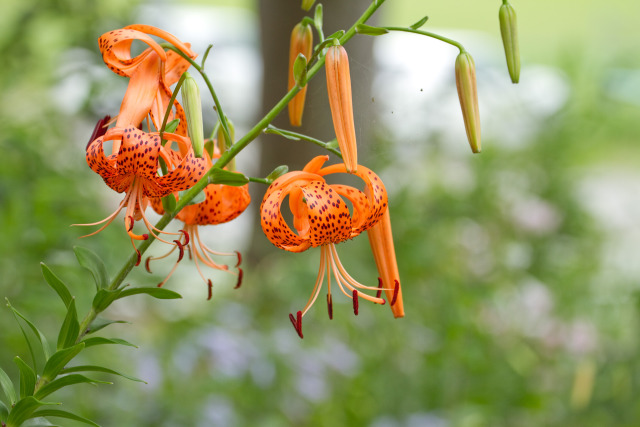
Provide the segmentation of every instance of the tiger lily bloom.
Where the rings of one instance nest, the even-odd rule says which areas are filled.
[[[310,25],[301,22],[295,26],[291,34],[289,62],[288,90],[291,90],[296,84],[294,73],[294,64],[299,54],[303,54],[307,60],[311,59],[313,43],[313,34]],[[301,126],[307,88],[306,84],[288,104],[288,109],[291,126]]]
[[[132,126],[139,127],[144,119],[148,117],[156,130],[160,130],[164,116],[172,94],[170,86],[178,81],[180,77],[190,66],[188,61],[174,51],[165,51],[150,35],[160,37],[173,45],[190,58],[195,58],[196,54],[190,49],[189,44],[184,43],[168,32],[148,25],[133,25],[103,34],[99,39],[99,46],[105,63],[114,73],[131,78],[115,124],[116,130]],[[175,111],[170,115],[170,119],[176,118],[181,119],[175,133],[184,136],[188,135],[184,111],[176,100],[172,107]],[[131,45],[134,40],[138,40],[148,45],[147,49],[135,57],[131,56]],[[113,153],[117,153],[119,146],[114,140]],[[151,130],[149,122],[147,129]]]
[[[310,161],[303,170],[286,173],[274,181],[268,189],[261,205],[261,223],[263,231],[269,240],[277,247],[292,252],[301,252],[313,247],[321,246],[321,258],[319,270],[314,288],[305,307],[295,315],[289,315],[297,334],[302,338],[301,320],[316,300],[319,294],[326,274],[328,288],[327,299],[329,318],[333,316],[331,289],[331,272],[339,288],[347,297],[352,298],[354,313],[358,314],[360,297],[378,304],[384,304],[385,300],[380,297],[379,287],[363,285],[350,276],[339,260],[335,244],[353,238],[376,224],[387,209],[387,195],[385,187],[379,177],[366,167],[360,165],[355,173],[365,184],[364,191],[346,185],[328,184],[323,177],[336,173],[348,173],[346,166],[342,163],[322,168],[324,163],[328,160],[328,156],[318,156]],[[289,199],[289,207],[293,217],[294,232],[285,221],[281,212],[282,204],[287,195]],[[353,206],[353,213],[350,212],[343,198],[348,200]],[[365,290],[377,291],[377,296],[368,295]],[[390,289],[393,294],[399,291],[398,285]]]
[[[160,137],[156,132],[151,134],[132,127],[124,129],[112,128],[104,135],[98,137],[87,146],[86,155],[87,162],[91,169],[100,175],[108,186],[119,193],[126,192],[125,197],[113,213],[103,220],[89,224],[74,224],[87,226],[104,224],[100,229],[83,237],[91,236],[101,231],[111,223],[122,209],[126,207],[125,220],[125,228],[132,240],[147,240],[148,234],[136,234],[133,230],[135,221],[142,219],[149,232],[161,241],[169,243],[159,237],[160,233],[173,234],[156,229],[147,219],[144,212],[149,202],[149,198],[160,197],[192,187],[207,171],[205,160],[196,158],[189,139],[180,135],[169,133],[163,134],[168,143],[162,147]],[[119,142],[118,152],[107,156],[104,152],[104,141]],[[167,166],[167,174],[160,176],[158,175],[160,157]],[[180,151],[175,151],[169,148],[172,143],[176,143]]]
[[[159,283],[158,287],[163,286],[173,274],[184,255],[184,248],[186,247],[197,268],[199,274],[208,285],[210,300],[212,284],[211,280],[206,278],[201,269],[199,262],[210,268],[230,272],[228,265],[215,262],[211,256],[232,256],[237,257],[236,265],[238,278],[235,288],[241,287],[243,272],[239,267],[241,263],[241,256],[240,252],[228,253],[215,251],[207,246],[200,237],[199,228],[205,225],[213,225],[226,223],[236,218],[246,209],[250,202],[250,196],[248,190],[248,184],[241,186],[231,186],[220,184],[209,184],[204,188],[205,200],[199,203],[185,206],[175,217],[184,222],[183,235],[177,240],[173,240],[177,245],[164,255],[157,257],[147,257],[145,264],[147,271],[150,272],[150,261],[166,258],[178,248],[179,252],[178,259],[172,269],[163,281]],[[165,213],[160,198],[151,199],[151,204],[154,210],[160,214]],[[203,156],[208,171],[212,166],[212,161],[208,151],[204,149]],[[216,151],[213,158],[218,158],[220,154]]]
[[[335,45],[328,48],[325,59],[325,67],[330,108],[336,136],[344,161],[348,173],[355,173],[357,168],[357,147],[353,112],[351,84],[348,57],[345,49],[340,45]]]

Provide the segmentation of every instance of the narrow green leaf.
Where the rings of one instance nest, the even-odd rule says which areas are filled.
[[[162,201],[162,205],[165,212],[169,213],[173,213],[176,207],[176,199],[174,194],[173,193],[169,193],[169,194],[161,199]]]
[[[18,401],[11,411],[7,420],[7,427],[20,426],[25,420],[29,419],[36,409],[44,405],[57,405],[60,403],[46,402],[42,402],[32,396],[29,396]]]
[[[66,374],[76,372],[82,372],[86,371],[101,372],[117,375],[133,381],[145,383],[146,385],[146,382],[140,379],[127,375],[121,373],[104,367],[93,365],[80,365],[82,366],[77,366],[64,369],[60,374]]]
[[[7,406],[3,403],[5,402],[0,401],[0,422],[4,422],[3,423],[7,420],[9,412]]]
[[[36,382],[36,374],[33,369],[18,356],[13,359],[19,369],[20,375],[20,398],[24,398],[33,395]]]
[[[296,141],[299,141],[300,139],[299,137],[283,132],[279,129],[275,128],[270,125],[264,131],[264,133],[269,134],[276,134],[284,137],[285,138]]]
[[[60,410],[54,409],[43,409],[38,411],[33,414],[34,417],[56,417],[69,419],[85,423],[95,427],[100,427],[99,425],[92,421],[88,419],[72,413],[67,411]]]
[[[87,248],[75,246],[74,251],[80,265],[92,273],[97,289],[102,289],[107,287],[109,283],[109,278],[104,264],[97,254]]]
[[[53,354],[47,361],[43,371],[42,377],[44,381],[49,381],[55,377],[65,366],[72,359],[85,347],[85,343],[81,342],[71,347],[60,350]]]
[[[69,304],[67,314],[64,320],[59,333],[57,343],[57,350],[69,347],[73,345],[78,337],[79,331],[79,324],[75,304],[75,299],[72,299],[71,303]]]
[[[72,385],[84,383],[94,384],[113,384],[110,382],[108,382],[91,379],[83,375],[77,374],[72,374],[60,377],[50,382],[42,387],[35,393],[34,398],[41,399],[58,390],[64,387]]]
[[[371,26],[364,24],[358,24],[356,27],[356,32],[360,34],[375,36],[386,34],[389,32],[387,29],[376,27]]]
[[[122,289],[108,290],[100,289],[96,294],[92,303],[95,310],[99,313],[105,310],[113,301],[117,299],[122,291]]]
[[[36,417],[38,418],[33,418],[35,415],[32,414],[32,418],[29,419],[24,422],[21,426],[22,427],[61,427],[60,425],[51,423],[50,421],[45,418],[38,416]]]
[[[17,400],[17,395],[13,384],[11,380],[4,370],[0,369],[0,385],[4,392],[7,398],[9,399],[10,405],[14,405]]]
[[[139,347],[125,340],[117,338],[93,337],[89,337],[80,342],[85,344],[85,348],[87,348],[98,345],[109,344],[116,344],[128,346],[137,348]]]
[[[179,124],[180,120],[181,119],[173,119],[167,123],[165,127],[164,132],[171,133],[173,133],[177,128]]]
[[[48,284],[56,291],[59,296],[63,301],[66,307],[68,307],[71,301],[72,297],[68,288],[49,268],[43,263],[41,263],[41,267],[43,275]]]
[[[416,30],[420,28],[428,21],[429,17],[427,15],[420,20],[415,23],[408,28],[415,30]]]
[[[46,360],[50,357],[50,351],[49,347],[48,342],[45,336],[36,326],[10,304],[8,299],[6,299],[8,307],[10,308],[16,317],[16,321],[20,324],[17,317],[20,317],[30,328],[37,337],[42,347],[43,352]],[[25,338],[26,338],[32,354],[32,358],[34,355],[30,343],[25,333]]]
[[[286,165],[281,165],[277,167],[266,177],[267,180],[271,182],[288,172],[288,166]]]
[[[325,41],[329,41],[331,39],[340,39],[345,33],[345,31],[343,30],[339,30],[327,37]]]
[[[222,184],[230,186],[241,186],[246,184],[250,181],[243,173],[233,172],[218,168],[214,168],[209,174],[209,183],[214,184]]]
[[[131,323],[126,321],[120,320],[111,320],[100,318],[96,318],[90,325],[87,332],[89,334],[94,333],[110,325],[116,323],[125,324],[129,324]]]
[[[179,299],[183,297],[179,293],[172,291],[168,289],[155,287],[138,287],[136,288],[130,288],[122,291],[118,297],[118,298],[122,298],[134,295],[141,294],[146,294],[155,298],[160,299]]]

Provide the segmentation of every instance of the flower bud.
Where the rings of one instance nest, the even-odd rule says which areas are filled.
[[[515,11],[509,3],[504,3],[499,10],[499,19],[501,32],[508,69],[512,83],[519,83],[520,65],[520,60],[518,39],[517,30],[517,20]]]
[[[233,145],[235,137],[235,129],[233,123],[230,119],[226,118],[226,121],[229,134],[230,141],[226,140],[222,125],[219,123],[217,127],[216,138],[218,147],[221,153],[222,153],[229,149]],[[236,162],[234,156],[229,163],[226,168],[230,171],[236,171]]]
[[[305,78],[296,80],[296,70],[301,78],[302,71],[300,68],[301,61],[299,60],[296,68],[296,61],[301,53],[307,61],[312,56],[313,36],[311,26],[303,23],[298,23],[294,28],[291,34],[289,62],[289,69],[288,90],[291,90],[298,82],[302,87],[293,99],[289,102],[288,107],[290,122],[292,126],[301,126],[307,88],[306,85],[306,71]],[[305,72],[306,70],[306,60],[305,62]]]
[[[185,72],[185,78],[182,85],[182,99],[187,121],[188,134],[192,144],[195,156],[201,159],[203,152],[204,142],[203,125],[201,101],[200,92],[197,84],[195,80],[189,73]]]
[[[355,129],[353,114],[352,97],[348,57],[345,49],[340,45],[334,45],[327,49],[325,64],[329,101],[335,132],[347,171],[350,173],[356,172],[357,166],[357,149]]]
[[[302,0],[301,7],[303,10],[308,11],[312,7],[315,2],[315,0]]]
[[[467,136],[471,148],[474,153],[479,153],[481,150],[480,125],[475,66],[473,59],[469,53],[465,51],[461,51],[455,62],[455,70],[456,84]]]

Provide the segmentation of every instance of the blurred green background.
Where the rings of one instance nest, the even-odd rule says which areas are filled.
[[[482,155],[472,155],[466,142],[454,90],[451,52],[407,38],[375,42],[375,66],[355,67],[374,82],[372,88],[355,85],[361,103],[370,101],[377,110],[373,118],[356,114],[357,132],[374,129],[361,162],[378,171],[387,184],[407,316],[395,321],[385,307],[362,304],[359,317],[352,317],[349,301],[335,296],[335,318],[330,322],[321,303],[305,315],[304,340],[298,339],[286,316],[304,305],[318,271],[319,251],[291,254],[275,250],[261,234],[255,209],[212,236],[211,246],[225,250],[241,249],[246,253],[244,286],[232,292],[233,279],[214,273],[214,299],[206,301],[206,288],[187,260],[167,285],[185,297],[177,301],[158,301],[139,296],[115,305],[104,316],[134,323],[105,328],[103,336],[126,338],[140,348],[103,346],[85,351],[82,362],[105,365],[146,380],[148,385],[110,378],[115,385],[76,386],[52,395],[67,408],[107,426],[369,426],[373,427],[588,426],[640,426],[639,294],[640,184],[640,106],[639,5],[632,1],[512,1],[519,18],[523,66],[520,85],[510,85],[501,50],[497,17],[500,2],[389,0],[380,11],[379,24],[408,25],[429,14],[428,28],[454,36],[471,50],[477,63],[484,137]],[[212,79],[242,90],[223,92],[232,116],[245,130],[259,115],[259,99],[260,77],[250,73],[235,81],[225,79],[241,70],[242,60],[259,60],[258,14],[270,1],[148,1],[6,0],[0,18],[0,91],[3,101],[0,105],[0,225],[0,294],[37,324],[54,341],[65,309],[42,278],[38,262],[44,262],[70,285],[84,314],[92,295],[92,277],[78,267],[71,247],[82,244],[101,254],[113,276],[132,250],[119,221],[94,237],[78,240],[88,229],[68,225],[96,221],[108,215],[120,201],[85,164],[84,149],[96,119],[117,109],[126,83],[102,65],[96,39],[106,31],[135,22],[162,24],[186,41],[197,30],[209,34],[219,28],[222,49],[211,53]],[[0,308],[0,366],[16,379],[15,355],[29,359],[27,347],[8,307]],[[356,279],[375,284],[376,273],[366,237],[338,246],[342,262]],[[136,269],[127,282],[151,287],[172,267],[166,264],[153,277]],[[258,148],[240,159],[249,171],[257,169]],[[205,22],[208,15],[226,17],[221,21]],[[254,206],[265,188],[255,187]],[[310,96],[327,96],[311,86]]]

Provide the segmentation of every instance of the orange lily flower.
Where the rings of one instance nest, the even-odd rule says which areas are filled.
[[[205,160],[196,158],[189,139],[180,135],[169,133],[162,135],[169,142],[163,147],[158,133],[147,133],[133,127],[124,129],[112,128],[106,134],[98,137],[87,146],[86,155],[87,162],[91,169],[100,175],[108,186],[119,193],[126,192],[125,197],[114,213],[101,221],[90,224],[75,224],[85,226],[104,224],[100,229],[83,237],[91,236],[101,231],[111,223],[122,209],[126,206],[125,227],[132,240],[147,240],[148,234],[137,234],[133,232],[134,221],[142,219],[150,233],[163,242],[169,243],[159,237],[158,233],[173,234],[156,229],[147,219],[144,214],[150,198],[164,197],[168,194],[190,188],[202,177],[207,170]],[[120,147],[117,153],[106,156],[104,150],[104,141],[118,142]],[[163,159],[169,171],[163,176],[158,176],[159,158]],[[180,147],[178,152],[168,148],[173,141]]]
[[[388,208],[378,223],[366,231],[367,232],[374,257],[380,275],[379,282],[380,288],[384,288],[395,318],[404,317],[404,312],[402,294],[396,257],[392,234],[389,210]]]
[[[291,35],[290,46],[289,65],[288,90],[290,90],[295,86],[294,69],[294,64],[298,54],[302,53],[308,61],[311,57],[312,53],[313,39],[313,34],[310,26],[299,22],[294,28]],[[288,109],[291,126],[301,126],[307,88],[306,84],[288,104]]]
[[[216,263],[211,256],[233,256],[237,257],[236,265],[238,278],[235,288],[241,287],[243,272],[239,267],[241,263],[241,256],[240,252],[229,253],[217,252],[208,247],[202,240],[199,233],[199,226],[221,224],[231,221],[240,215],[246,209],[250,202],[250,196],[248,190],[248,184],[241,186],[231,186],[220,184],[209,184],[204,188],[205,200],[200,203],[185,206],[175,217],[184,222],[183,235],[177,240],[173,241],[177,244],[169,252],[161,256],[146,258],[145,268],[150,272],[150,261],[165,258],[175,251],[177,246],[180,252],[176,263],[164,280],[158,284],[159,287],[165,284],[175,271],[184,254],[184,247],[186,246],[190,256],[194,261],[200,276],[207,282],[210,300],[212,284],[211,279],[206,279],[200,267],[199,262],[211,268],[230,272],[228,265]],[[160,214],[165,213],[160,198],[150,200],[154,210]],[[208,151],[204,150],[203,157],[208,171],[212,166],[212,161]],[[214,159],[220,156],[216,151]]]
[[[335,45],[328,48],[325,59],[325,67],[329,100],[336,137],[348,172],[354,174],[358,166],[357,159],[357,149],[352,100],[351,82],[350,77],[348,57],[345,48],[339,45]]]
[[[188,61],[173,51],[165,51],[150,35],[160,37],[173,45],[192,59],[197,55],[190,49],[189,44],[184,43],[168,32],[148,25],[133,25],[103,34],[99,39],[99,46],[105,63],[114,73],[131,78],[114,128],[124,128],[132,125],[138,128],[146,117],[150,118],[156,130],[160,130],[161,125],[172,94],[170,88],[190,66]],[[175,101],[170,119],[179,118],[180,122],[175,132],[186,137],[187,133],[185,114],[179,103]],[[150,47],[133,58],[131,54],[131,45],[134,40],[142,41]],[[119,145],[114,141],[113,154],[117,153]]]
[[[358,315],[358,302],[360,297],[378,304],[384,304],[385,300],[380,297],[381,288],[362,285],[349,275],[339,260],[335,244],[354,237],[375,225],[387,209],[387,195],[385,187],[379,177],[366,167],[360,165],[355,173],[365,184],[364,191],[346,185],[328,184],[323,176],[336,173],[349,173],[343,163],[322,168],[323,164],[328,160],[328,156],[318,156],[310,161],[302,171],[290,172],[281,176],[273,182],[265,194],[261,207],[261,225],[266,236],[276,247],[293,252],[302,252],[311,247],[321,246],[321,259],[317,279],[311,295],[304,309],[289,317],[300,338],[302,338],[301,319],[317,299],[326,273],[328,287],[327,300],[329,316],[332,319],[331,272],[340,289],[347,297],[352,298],[354,313]],[[293,216],[294,232],[285,221],[281,212],[282,202],[289,196],[289,207]],[[354,210],[351,214],[343,198],[351,202]],[[367,295],[363,290],[377,291],[377,296]],[[391,292],[396,294],[399,290],[397,286]]]

